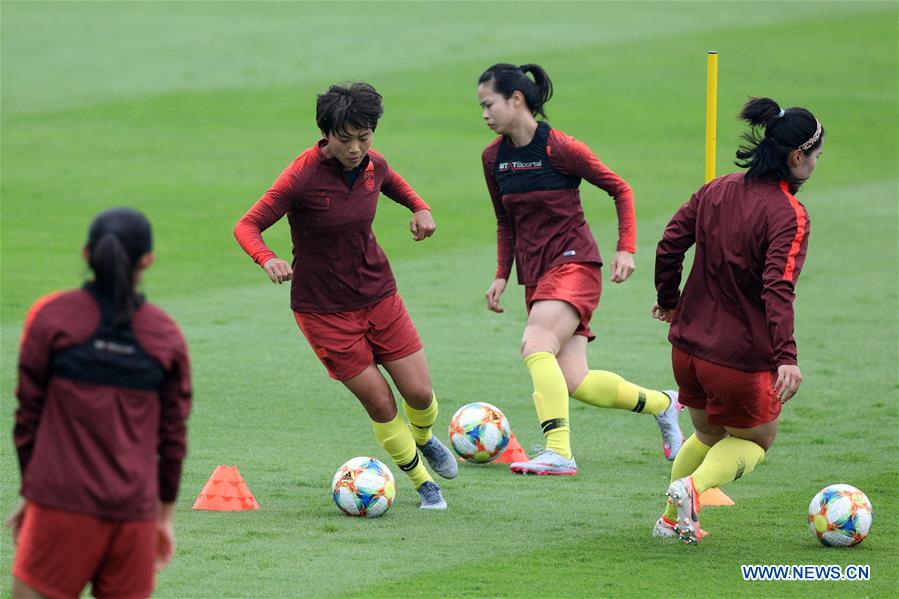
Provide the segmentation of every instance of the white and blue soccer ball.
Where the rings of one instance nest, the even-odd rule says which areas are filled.
[[[338,508],[346,514],[353,516],[376,518],[387,512],[394,500],[396,492],[395,480],[391,472],[384,463],[374,458],[364,456],[352,458],[341,466],[335,474],[332,483],[332,497]]]
[[[826,546],[839,547],[856,545],[867,537],[872,523],[873,513],[872,505],[864,493],[855,487],[847,484],[835,484],[824,488],[813,498],[809,506],[808,519],[811,532]]]
[[[449,428],[449,439],[454,450],[463,460],[479,463],[489,462],[497,458],[506,448],[510,440],[511,432],[508,421],[500,409],[486,402],[476,402],[465,405],[455,412],[451,420]]]

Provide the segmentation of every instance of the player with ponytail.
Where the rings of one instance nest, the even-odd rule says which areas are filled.
[[[500,135],[484,149],[482,157],[485,178],[496,216],[498,268],[486,296],[488,310],[503,313],[499,303],[515,262],[519,284],[524,285],[528,319],[520,352],[533,381],[533,398],[547,449],[529,461],[510,464],[514,473],[569,476],[577,473],[569,435],[569,396],[590,405],[654,415],[661,431],[665,456],[674,460],[683,439],[677,420],[679,407],[675,394],[640,387],[609,371],[590,370],[587,363],[587,343],[595,338],[590,329],[590,319],[599,302],[602,285],[600,253],[583,213],[578,188],[582,178],[605,191],[615,200],[619,234],[611,272],[611,282],[622,283],[634,272],[635,220],[631,186],[601,162],[585,144],[550,126],[546,121],[545,103],[553,96],[553,85],[546,71],[537,64],[514,65],[502,63],[491,66],[478,78],[478,97],[487,126]]]
[[[683,405],[688,406],[695,432],[685,443],[673,464],[667,511],[655,524],[654,537],[679,537],[687,543],[699,543],[699,496],[708,488],[720,486],[751,472],[774,442],[781,406],[797,392],[802,380],[793,333],[795,286],[806,256],[810,225],[807,211],[794,195],[813,173],[823,148],[824,130],[819,121],[805,107],[782,108],[770,98],[751,98],[738,115],[751,126],[737,152],[737,166],[748,170],[722,176],[701,187],[672,217],[657,248],[655,280],[658,298],[651,315],[670,324],[673,369]],[[696,245],[692,269],[682,293],[679,289],[685,252]]]
[[[154,573],[170,562],[175,551],[174,510],[186,448],[186,423],[191,401],[190,370],[186,344],[177,324],[160,309],[149,303],[136,291],[144,272],[153,262],[151,226],[143,214],[127,207],[102,211],[92,222],[83,254],[94,276],[79,290],[53,293],[37,301],[27,314],[20,347],[14,438],[22,476],[21,495],[25,498],[8,519],[17,543],[13,569],[13,597],[77,597],[89,582],[95,596],[148,597],[153,591]]]

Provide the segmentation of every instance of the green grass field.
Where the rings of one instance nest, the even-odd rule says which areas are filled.
[[[145,211],[154,223],[157,259],[143,289],[181,323],[190,344],[194,367],[195,401],[177,519],[178,555],[157,580],[157,597],[487,596],[893,596],[899,591],[897,339],[897,9],[896,2],[617,3],[67,3],[2,2],[2,336],[0,513],[16,502],[19,479],[12,439],[17,341],[28,305],[43,292],[80,285],[86,273],[79,254],[91,216],[104,207],[127,204]],[[367,80],[385,96],[386,111],[374,143],[432,206],[440,230],[420,245],[409,240],[406,211],[385,199],[375,226],[426,347],[442,409],[437,428],[443,439],[451,413],[465,402],[484,400],[502,407],[524,447],[541,440],[518,347],[525,319],[520,288],[509,287],[503,316],[487,313],[482,296],[494,274],[494,222],[480,167],[480,150],[491,140],[475,98],[477,76],[493,62],[540,62],[552,76],[557,94],[547,107],[553,125],[585,141],[635,188],[639,229],[638,270],[626,285],[608,285],[593,323],[600,339],[590,347],[590,363],[655,388],[672,385],[666,329],[651,318],[653,249],[669,216],[703,182],[705,51],[720,51],[718,173],[729,172],[742,125],[733,117],[749,94],[811,108],[828,130],[824,157],[800,195],[813,221],[809,254],[797,291],[797,336],[804,386],[783,412],[779,439],[756,473],[724,488],[738,505],[704,510],[702,523],[713,535],[700,546],[660,545],[648,535],[661,509],[669,473],[652,419],[572,405],[573,443],[581,474],[567,480],[516,477],[501,465],[462,466],[458,479],[443,484],[450,510],[422,514],[413,487],[400,476],[396,504],[382,520],[343,518],[329,499],[330,476],[344,460],[360,454],[389,459],[375,442],[363,410],[342,386],[330,380],[292,321],[286,287],[273,287],[233,241],[232,226],[294,156],[315,141],[314,95],[336,80]],[[871,537],[850,550],[825,549],[806,531],[806,505],[821,487],[840,481],[865,490],[876,508]],[[256,513],[193,512],[195,497],[217,464],[237,464],[263,508]],[[864,582],[743,582],[740,564],[868,564],[872,579]],[[616,229],[612,202],[596,188],[583,185],[584,205],[603,253],[612,255]],[[0,595],[8,595],[13,546],[5,533],[0,551]],[[265,238],[283,257],[289,254],[289,231],[282,221]]]

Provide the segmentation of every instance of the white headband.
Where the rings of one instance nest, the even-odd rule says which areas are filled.
[[[816,120],[816,129],[814,133],[811,138],[799,146],[799,149],[805,151],[812,147],[819,140],[822,130],[820,122]]]

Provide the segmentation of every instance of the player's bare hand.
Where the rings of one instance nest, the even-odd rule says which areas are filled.
[[[774,390],[783,404],[793,397],[798,390],[802,380],[802,375],[797,365],[782,365],[778,367],[778,376],[774,386]]]
[[[656,319],[667,323],[671,323],[673,317],[676,309],[670,309],[662,307],[657,303],[652,306],[651,311],[651,316]]]
[[[13,538],[13,542],[16,543],[18,539],[25,510],[26,504],[24,500],[20,500],[9,516],[6,521],[6,525],[10,530]]]
[[[433,235],[436,230],[436,224],[429,210],[422,210],[414,213],[410,222],[410,230],[415,241],[420,241]]]
[[[174,503],[164,503],[160,505],[156,523],[157,545],[157,553],[154,566],[156,573],[165,568],[172,560],[174,556],[176,546],[174,528]]]
[[[626,281],[635,270],[635,265],[633,256],[630,252],[624,251],[618,251],[612,264],[611,281],[615,283],[620,283]]]
[[[272,282],[280,284],[291,279],[292,273],[292,269],[289,263],[284,260],[277,258],[272,258],[264,263],[263,268]]]
[[[502,278],[495,279],[486,293],[487,309],[497,313],[503,313],[504,309],[499,304],[500,298],[504,291],[508,280]]]

